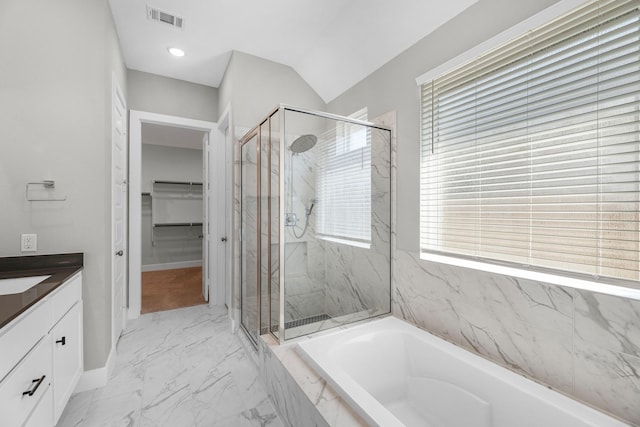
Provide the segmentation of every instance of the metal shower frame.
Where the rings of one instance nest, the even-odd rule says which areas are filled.
[[[262,164],[262,136],[261,127],[268,122],[268,141],[267,146],[269,163],[271,166],[271,124],[270,119],[276,114],[280,114],[279,118],[280,146],[278,162],[278,227],[279,275],[280,288],[279,292],[278,333],[277,336],[272,329],[271,284],[272,269],[271,256],[272,217],[271,194],[271,167],[267,176],[267,187],[269,191],[267,199],[267,214],[269,218],[267,225],[267,246],[269,250],[267,254],[267,312],[267,330],[282,345],[285,341],[285,321],[284,317],[285,299],[284,285],[285,281],[285,272],[281,261],[285,259],[285,227],[283,216],[286,211],[286,201],[284,195],[286,190],[282,172],[287,151],[284,145],[285,111],[295,112],[314,116],[391,132],[391,129],[366,121],[315,110],[296,107],[288,104],[280,104],[272,110],[239,140],[240,148],[240,157],[242,157],[242,147],[253,138],[257,136],[256,151],[257,156],[256,175],[257,202],[256,206],[257,216],[257,249],[256,253],[257,275],[257,325],[258,337],[262,333],[262,256],[261,252],[262,234],[260,217],[262,206],[261,180]],[[242,269],[240,265],[240,327],[253,345],[257,348],[257,342],[251,331],[242,323]],[[243,242],[240,238],[240,257],[242,257]],[[240,174],[240,191],[242,191],[242,174]],[[242,213],[242,197],[240,197],[241,206],[240,210]],[[242,229],[242,214],[239,221]]]

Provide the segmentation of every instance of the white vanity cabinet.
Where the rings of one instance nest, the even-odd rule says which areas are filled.
[[[82,273],[77,273],[0,330],[0,425],[18,426],[50,427],[56,424],[83,371],[82,318]]]
[[[53,307],[53,326],[49,333],[51,337],[52,348],[53,384],[52,382],[54,405],[54,425],[58,421],[83,371],[83,327],[82,285],[81,276],[76,276],[63,285],[52,298]]]
[[[43,399],[49,390],[52,376],[51,371],[51,349],[49,336],[46,335],[39,340],[37,344],[14,368],[0,384],[0,425],[13,426],[21,426],[40,405],[47,404]],[[44,425],[53,425],[52,414],[49,414],[49,423]]]

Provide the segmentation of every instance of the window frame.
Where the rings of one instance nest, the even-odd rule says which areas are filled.
[[[420,246],[419,255],[422,260],[435,262],[477,270],[531,280],[614,295],[622,297],[640,300],[640,283],[635,280],[596,276],[585,273],[575,273],[570,271],[527,265],[518,265],[512,262],[455,254],[433,250],[426,251]],[[555,19],[580,6],[589,2],[589,0],[563,0],[557,3],[491,38],[417,77],[416,82],[420,91],[423,84],[430,82],[440,75],[471,61],[480,56]],[[419,125],[419,134],[422,135],[422,116]],[[420,182],[421,194],[423,184]],[[419,100],[422,101],[422,93]]]

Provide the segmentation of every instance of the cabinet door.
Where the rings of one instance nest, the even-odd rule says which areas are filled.
[[[79,301],[64,315],[60,321],[51,331],[53,350],[53,386],[54,408],[54,417],[55,423],[57,423],[83,371],[82,316],[82,302]]]
[[[51,387],[48,387],[44,395],[41,399],[33,412],[27,421],[24,427],[47,427],[55,425],[52,423],[53,405]]]

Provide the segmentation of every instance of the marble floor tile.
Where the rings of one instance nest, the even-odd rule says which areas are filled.
[[[73,395],[60,419],[57,427],[89,427],[100,426],[147,427],[163,426],[180,427],[203,426],[278,427],[283,426],[258,379],[258,373],[237,336],[231,333],[226,309],[196,306],[187,308],[148,314],[130,322],[119,342],[115,369],[107,385],[103,388]]]
[[[72,395],[69,402],[58,423],[58,426],[73,427],[79,427],[83,425],[88,411],[91,405],[96,390],[91,390]]]

